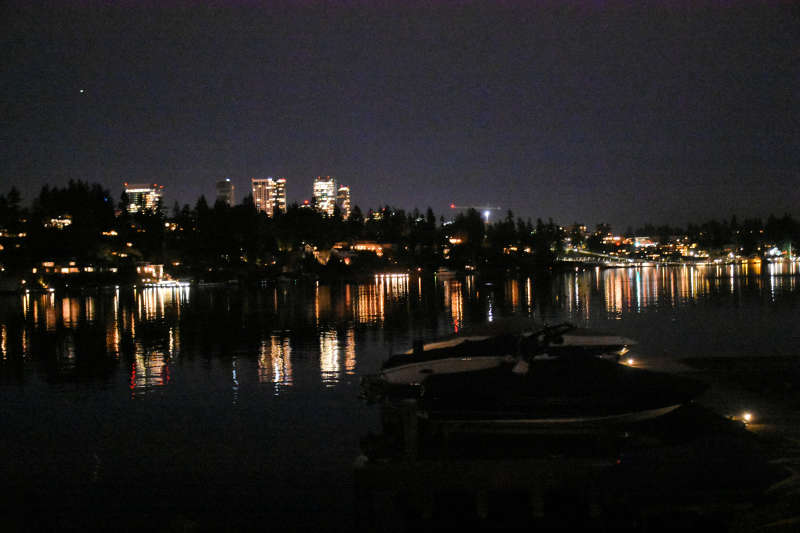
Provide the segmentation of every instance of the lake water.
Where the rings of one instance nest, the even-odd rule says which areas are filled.
[[[594,270],[560,274],[545,282],[526,278],[487,283],[474,276],[447,280],[402,275],[380,276],[366,284],[268,284],[259,288],[219,287],[120,289],[0,296],[0,473],[11,491],[1,507],[12,529],[104,527],[118,529],[253,528],[288,530],[306,528],[349,529],[353,524],[352,464],[359,451],[359,438],[379,428],[378,411],[358,399],[360,377],[377,371],[389,353],[407,349],[413,339],[448,335],[466,326],[520,314],[551,323],[563,321],[609,330],[639,340],[635,355],[645,360],[707,356],[800,355],[800,279],[798,263]]]

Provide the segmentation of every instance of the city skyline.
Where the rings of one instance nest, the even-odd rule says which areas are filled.
[[[800,165],[798,138],[796,10],[788,2],[627,3],[515,3],[409,5],[393,2],[372,6],[322,4],[181,6],[166,2],[157,8],[89,2],[49,9],[17,5],[6,18],[8,45],[1,52],[7,68],[7,119],[0,128],[6,148],[0,156],[2,189],[18,188],[27,202],[46,184],[63,185],[70,179],[100,183],[118,196],[122,181],[165,183],[164,205],[213,196],[214,183],[227,175],[246,191],[245,176],[280,175],[292,181],[325,173],[346,178],[362,208],[389,205],[446,212],[448,205],[496,205],[523,217],[613,224],[667,223],[774,212],[798,214]],[[307,198],[305,186],[288,191],[290,204]]]

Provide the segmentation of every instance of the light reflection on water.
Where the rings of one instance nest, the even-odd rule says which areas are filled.
[[[132,397],[139,397],[149,393],[152,389],[168,385],[170,381],[170,370],[168,364],[168,358],[163,353],[155,352],[146,353],[137,351],[130,372],[130,389],[132,393]]]
[[[328,386],[331,386],[338,382],[341,373],[340,362],[340,349],[336,329],[331,329],[326,331],[320,331],[319,337],[320,349],[320,369],[322,382]]]
[[[348,328],[341,337],[335,328],[331,328],[319,332],[320,352],[320,368],[322,383],[329,387],[341,381],[343,376],[355,374],[356,364],[355,333],[353,328]]]
[[[479,281],[476,275],[436,281],[423,277],[393,274],[375,276],[373,282],[270,286],[259,289],[121,288],[77,294],[26,294],[6,298],[0,321],[0,374],[12,360],[47,359],[48,365],[29,368],[26,372],[49,372],[58,380],[113,380],[115,366],[128,374],[127,384],[133,398],[149,394],[173,384],[172,372],[181,361],[222,357],[236,397],[243,386],[267,383],[277,396],[297,385],[299,375],[316,375],[316,381],[328,389],[378,367],[386,352],[385,344],[390,341],[394,350],[406,349],[411,337],[440,336],[459,331],[465,325],[517,313],[543,320],[567,319],[582,325],[621,319],[660,310],[676,311],[708,301],[721,302],[728,308],[744,305],[772,306],[788,295],[796,300],[798,285],[798,264],[755,264],[597,269],[558,274],[549,283],[527,278],[510,278],[494,284]],[[94,364],[103,359],[117,363],[107,364]]]
[[[291,347],[289,338],[278,335],[271,335],[268,342],[265,338],[260,343],[258,362],[258,379],[259,383],[273,385],[274,394],[278,395],[284,388],[292,386],[293,378],[292,374]]]
[[[357,400],[359,376],[377,371],[389,352],[406,351],[414,339],[448,335],[464,327],[516,313],[552,323],[560,319],[609,330],[640,340],[641,354],[669,357],[696,355],[800,354],[795,324],[800,301],[796,265],[765,265],[611,269],[562,273],[547,281],[522,277],[489,282],[475,275],[445,280],[411,276],[378,277],[363,283],[286,283],[257,288],[124,288],[69,293],[0,295],[0,398],[5,406],[3,447],[12,447],[0,467],[28,480],[32,464],[43,484],[58,487],[61,479],[73,479],[81,491],[104,483],[125,505],[131,493],[151,493],[171,510],[182,492],[187,491],[190,499],[210,493],[209,502],[226,491],[239,502],[242,479],[257,487],[258,506],[274,497],[289,520],[307,516],[307,502],[315,501],[330,524],[352,509],[351,490],[338,490],[352,481],[352,460],[358,453],[358,439],[379,426],[378,410]],[[260,487],[272,487],[265,500]],[[197,480],[194,493],[186,480]]]
[[[444,292],[444,304],[449,310],[449,317],[454,333],[458,333],[459,328],[463,327],[464,312],[463,314],[464,293],[462,283],[456,280],[443,280]]]
[[[7,356],[7,326],[3,323],[0,327],[0,357],[5,360]]]

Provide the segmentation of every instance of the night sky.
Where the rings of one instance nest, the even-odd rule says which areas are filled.
[[[213,200],[215,180],[231,177],[241,199],[251,177],[286,176],[290,203],[309,198],[314,175],[332,175],[351,188],[354,203],[365,209],[389,204],[408,209],[432,207],[438,213],[449,214],[448,204],[497,205],[526,217],[552,217],[563,224],[609,222],[620,230],[647,222],[679,224],[713,218],[790,213],[800,217],[800,11],[790,2],[645,2],[528,2],[303,2],[261,5],[255,2],[179,3],[81,2],[77,8],[56,2],[46,9],[26,3],[2,8],[2,120],[0,124],[0,193],[17,185],[27,204],[44,184],[63,185],[71,178],[101,183],[118,199],[124,181],[165,184],[167,202],[195,203],[201,193]]]

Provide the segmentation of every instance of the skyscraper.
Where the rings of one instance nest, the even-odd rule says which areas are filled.
[[[235,198],[234,194],[235,188],[230,179],[226,178],[225,180],[218,181],[216,184],[217,201],[221,201],[227,204],[229,207],[235,205]]]
[[[265,213],[270,217],[274,216],[276,207],[281,212],[285,213],[287,208],[286,197],[286,178],[280,178],[277,179],[270,177],[265,179],[257,178],[252,178],[253,201],[257,210]]]
[[[156,212],[161,208],[164,186],[160,186],[156,184],[131,184],[124,182],[125,192],[128,198],[127,212],[131,213],[144,212]]]
[[[351,206],[350,197],[350,190],[349,186],[342,185],[338,188],[337,195],[336,203],[339,208],[342,215],[343,219],[348,219],[350,215]]]
[[[330,176],[319,176],[314,180],[313,191],[313,197],[312,202],[316,210],[329,216],[333,215],[336,199],[336,186],[335,179]]]
[[[281,213],[286,213],[287,209],[286,188],[286,178],[277,178],[274,182],[271,201],[274,209],[278,209]]]
[[[270,179],[252,178],[251,180],[253,201],[256,209],[261,212],[266,212],[271,217],[271,210],[268,212],[269,201]]]

